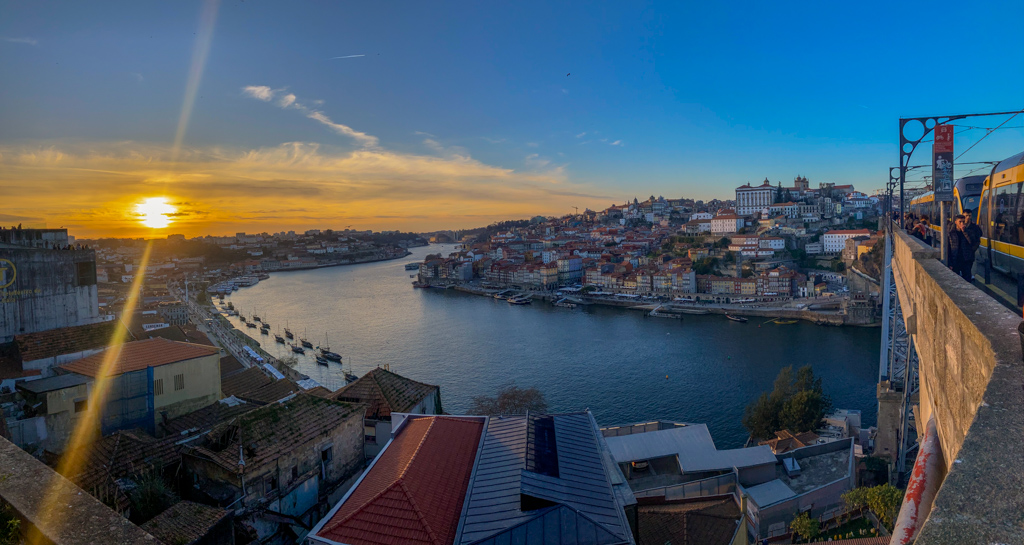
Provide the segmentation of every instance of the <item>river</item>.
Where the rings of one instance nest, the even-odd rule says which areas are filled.
[[[452,245],[417,248],[406,259],[276,274],[254,286],[236,291],[229,298],[242,313],[260,315],[278,332],[286,325],[318,346],[328,339],[331,349],[344,357],[344,367],[360,375],[374,367],[386,365],[399,374],[441,387],[442,404],[448,413],[464,413],[474,395],[492,394],[505,383],[537,387],[545,394],[551,413],[590,409],[602,426],[660,419],[707,424],[719,449],[741,446],[747,436],[741,422],[744,406],[761,392],[769,389],[780,368],[810,364],[836,407],[863,410],[863,426],[875,425],[877,409],[875,393],[880,345],[880,328],[822,327],[803,322],[790,325],[763,324],[755,317],[745,324],[731,322],[720,316],[686,316],[684,321],[643,317],[643,312],[603,307],[565,309],[538,302],[525,306],[449,290],[414,289],[404,265],[432,253],[449,253]],[[310,356],[299,356],[298,369],[333,390],[343,384],[339,364],[322,367]],[[274,356],[292,356],[289,348],[242,326]]]

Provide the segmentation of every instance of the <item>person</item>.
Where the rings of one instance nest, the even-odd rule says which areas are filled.
[[[973,281],[973,268],[976,257],[977,251],[980,247],[981,239],[983,235],[981,228],[973,221],[973,210],[965,210],[965,225],[964,234],[971,246],[969,258],[966,269],[970,277],[969,281]]]
[[[971,244],[964,232],[966,219],[963,215],[956,215],[953,221],[953,227],[948,235],[949,254],[948,255],[949,265],[953,272],[960,276],[965,280],[971,281],[971,273],[968,264],[973,265],[973,257]]]

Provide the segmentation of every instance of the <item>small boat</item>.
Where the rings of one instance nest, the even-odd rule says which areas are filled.
[[[234,307],[233,302],[228,302],[228,309],[233,310],[234,310]]]
[[[319,365],[327,366],[329,365],[328,360],[323,357],[319,356],[318,356],[314,359],[316,359],[316,363]]]
[[[510,297],[506,300],[511,304],[516,305],[524,305],[531,304],[532,301],[530,297],[519,295],[521,296],[516,296]]]
[[[789,325],[794,324],[798,322],[798,320],[792,319],[777,319],[772,321],[775,323],[781,325]]]
[[[347,383],[351,384],[349,383],[355,382],[358,378],[358,376],[357,376],[350,371],[343,371],[344,376]]]
[[[294,335],[290,330],[286,328],[284,331],[286,338],[290,339],[294,339]]]
[[[337,362],[341,362],[342,358],[341,355],[331,351],[330,350],[328,343],[327,335],[325,333],[325,341],[324,345],[320,349],[320,356],[329,360]]]
[[[726,313],[725,317],[730,320],[737,322],[744,323],[748,322],[748,319],[744,317],[740,316],[734,316]]]
[[[246,326],[249,328],[256,328],[256,324],[251,322],[245,322]]]
[[[420,263],[409,263],[405,264],[405,270],[418,270],[420,267]]]
[[[412,284],[414,288],[429,288],[430,284],[420,282],[416,281],[418,282],[413,282]]]
[[[678,312],[685,314],[696,315],[707,315],[711,313],[708,310],[704,309],[678,309]]]
[[[259,316],[255,315],[253,315],[252,319],[254,320],[252,321],[260,322],[261,320],[261,318]]]
[[[300,354],[305,354],[304,348],[300,346],[296,345],[290,345],[292,352]]]
[[[304,337],[299,339],[302,346],[306,348],[313,348],[313,344]]]
[[[261,328],[260,330],[260,334],[265,335],[269,335],[269,330],[267,329]]]
[[[275,342],[281,344],[285,344],[285,339],[278,334],[276,334],[274,335],[275,339]]]

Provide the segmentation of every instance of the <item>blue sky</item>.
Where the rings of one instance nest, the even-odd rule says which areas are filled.
[[[529,208],[607,205],[634,196],[731,197],[733,188],[748,181],[789,181],[799,173],[817,181],[849,182],[866,191],[882,186],[897,158],[897,120],[901,116],[1024,109],[1024,34],[992,31],[1000,21],[1024,21],[1024,2],[751,3],[529,2],[506,3],[259,2],[226,0],[217,6],[207,58],[182,144],[191,154],[238,160],[249,150],[278,150],[283,143],[304,143],[335,159],[377,149],[392,158],[446,161],[438,177],[463,164],[509,173],[503,187],[555,184],[560,188],[520,209],[483,206],[491,184],[474,184],[476,173],[457,174],[459,189],[479,193],[468,205],[427,220],[428,211],[395,205],[396,216],[422,217],[422,227],[481,223],[487,212],[525,214]],[[0,3],[0,149],[7,158],[56,149],[72,163],[99,164],[98,157],[145,157],[164,162],[177,130],[200,23],[203,2]],[[393,181],[378,188],[403,201],[420,190],[443,201],[459,198],[441,191],[445,179],[403,180],[406,164],[358,181],[364,191],[345,202],[346,187],[311,191],[363,225],[387,223],[381,206],[359,205],[362,215],[345,207],[366,197],[378,175]],[[997,132],[961,160],[999,160],[1022,149],[1024,132],[1016,129]],[[93,179],[64,178],[58,170],[31,172],[26,167],[0,178],[0,185],[55,172],[67,184],[97,184]],[[195,213],[224,216],[228,189]],[[985,132],[972,129],[957,135],[957,149],[964,149]],[[271,99],[257,99],[246,88],[269,87]],[[301,193],[309,172],[288,182]],[[374,139],[373,146],[343,130],[341,126]],[[193,198],[181,180],[168,187]],[[518,200],[520,192],[494,198]],[[92,206],[120,202],[114,196]],[[334,126],[310,116],[317,111]],[[323,217],[297,213],[309,222]],[[1000,120],[971,122],[989,127]],[[297,102],[280,106],[288,94]],[[1024,126],[1020,117],[1006,126]]]

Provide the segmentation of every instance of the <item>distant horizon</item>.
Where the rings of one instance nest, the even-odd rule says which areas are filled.
[[[984,32],[923,54],[921,34],[905,32],[905,20],[919,28],[986,27],[993,20],[1024,20],[1024,2],[896,4],[858,9],[824,3],[789,9],[762,3],[677,5],[605,3],[409,4],[398,9],[386,4],[324,5],[298,10],[289,4],[192,0],[163,5],[125,2],[105,9],[69,1],[40,5],[0,0],[0,120],[0,224],[37,223],[66,226],[85,238],[262,231],[303,230],[327,223],[376,230],[428,231],[469,228],[505,219],[570,213],[574,207],[595,209],[650,194],[700,199],[731,198],[734,187],[767,179],[786,184],[798,174],[818,183],[852,184],[865,193],[884,187],[898,158],[897,119],[908,114],[952,114],[1018,110],[1024,85],[1024,61],[1001,36]],[[1024,118],[989,131],[1007,119],[981,118],[956,123],[957,176],[978,171],[978,161],[1001,160],[1024,149]],[[912,163],[928,163],[927,139]],[[920,185],[926,172],[919,169],[911,181]],[[997,74],[1000,85],[978,85]]]

